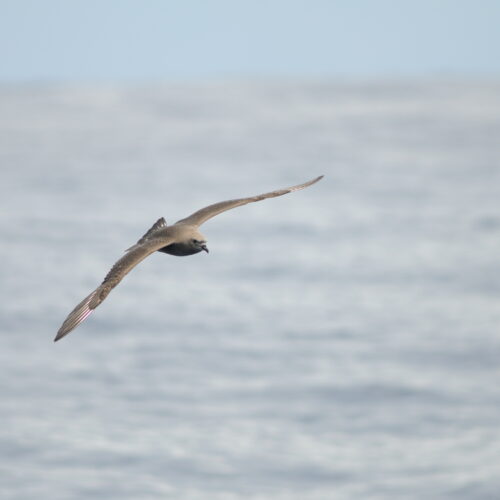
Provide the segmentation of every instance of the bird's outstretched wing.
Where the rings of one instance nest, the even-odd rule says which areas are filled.
[[[175,239],[164,234],[161,238],[150,238],[140,245],[136,245],[115,263],[104,279],[101,285],[81,301],[68,316],[60,328],[54,340],[57,341],[69,333],[88,317],[95,308],[100,305],[115,286],[138,264],[149,255],[161,248],[175,241]]]
[[[195,226],[199,226],[211,218],[223,212],[239,206],[273,197],[277,197],[295,191],[303,189],[317,182],[324,177],[322,174],[321,176],[302,184],[250,197],[219,202],[208,206],[192,214],[186,218],[180,220],[175,224],[187,224]]]

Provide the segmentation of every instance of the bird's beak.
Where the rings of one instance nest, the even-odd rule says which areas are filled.
[[[204,244],[202,245],[201,246],[202,250],[203,250],[207,253],[209,253],[209,251],[206,245]]]

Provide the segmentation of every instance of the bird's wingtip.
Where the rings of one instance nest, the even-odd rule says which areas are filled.
[[[53,341],[56,342],[61,339],[69,333],[71,333],[69,332],[77,326],[78,325],[75,325],[71,328],[65,328],[61,327],[61,328],[57,333]]]
[[[316,177],[305,183],[304,182],[304,187],[306,187],[316,183],[321,180],[324,176],[325,175],[320,175]]]
[[[54,342],[59,340],[68,334],[88,317],[92,312],[95,306],[91,308],[90,303],[92,299],[95,295],[99,288],[95,290],[79,303],[68,316],[58,331],[56,337],[54,338]]]
[[[303,184],[296,186],[296,189],[301,189],[312,185],[316,183],[321,180],[324,176],[325,175],[320,175],[308,181]]]
[[[70,332],[68,331],[63,331],[61,328],[57,333],[53,341],[56,342],[62,338]]]

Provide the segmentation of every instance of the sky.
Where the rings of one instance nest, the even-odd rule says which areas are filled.
[[[0,0],[0,82],[81,81],[136,81],[265,78],[322,78],[326,77],[359,78],[434,76],[500,77],[500,0],[160,0]]]

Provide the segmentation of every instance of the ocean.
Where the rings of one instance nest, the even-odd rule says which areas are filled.
[[[500,82],[444,79],[415,81],[297,81],[176,83],[132,86],[40,84],[0,86],[0,229],[2,233],[0,307],[0,497],[11,500],[158,500],[349,500],[434,499],[497,500],[500,487]],[[308,189],[228,211],[202,225],[210,252],[182,258],[156,253],[136,267],[83,324],[60,342],[52,340],[69,311],[102,281],[112,264],[162,215],[170,224],[213,202],[253,195],[304,182],[323,173],[325,178]]]

